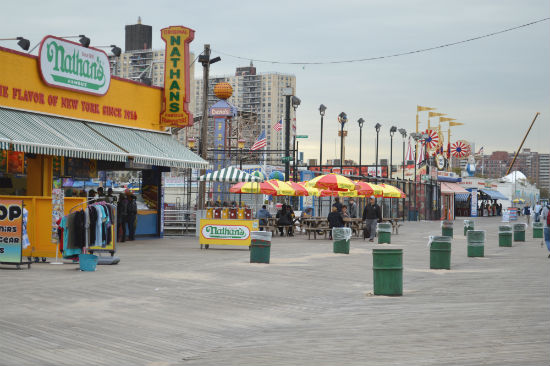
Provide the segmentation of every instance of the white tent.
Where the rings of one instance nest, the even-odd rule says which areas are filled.
[[[527,177],[520,171],[514,171],[502,178],[501,177],[501,181],[513,183],[517,181],[526,181],[527,179]]]

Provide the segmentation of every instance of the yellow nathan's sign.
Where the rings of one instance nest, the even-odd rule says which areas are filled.
[[[165,55],[165,67],[164,84],[163,107],[160,116],[160,123],[164,126],[171,126],[184,127],[191,126],[193,122],[192,116],[188,108],[190,93],[189,56],[189,44],[194,38],[194,30],[181,26],[172,26],[161,30],[161,37],[166,44]]]
[[[231,245],[242,245],[249,246],[251,242],[251,232],[260,230],[258,220],[230,220],[208,219],[200,219],[200,229],[199,244],[206,244]]]
[[[94,95],[59,85],[50,86],[40,76],[46,72],[40,69],[38,57],[0,47],[0,107],[4,107],[90,121],[94,121],[139,128],[159,130],[159,114],[161,110],[162,92],[160,88],[146,86],[132,81],[111,77],[108,90],[107,86],[105,65],[103,77],[93,66],[79,66],[79,68],[88,67],[94,70],[93,75],[101,79],[97,83],[102,84],[97,90],[105,95]],[[76,57],[76,50],[69,53],[73,59],[70,63],[65,53],[65,73],[61,72],[60,58],[57,65],[59,71],[55,70],[55,59],[52,58],[52,72],[58,80],[67,81],[76,77],[68,77],[69,65],[86,65],[86,63],[80,63]],[[86,87],[91,87],[92,82],[86,82]],[[45,45],[42,50],[48,50]],[[70,81],[75,85],[77,81]]]

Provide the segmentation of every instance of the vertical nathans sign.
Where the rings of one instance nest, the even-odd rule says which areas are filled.
[[[97,49],[84,47],[77,43],[72,42],[52,36],[46,36],[42,41],[40,48],[39,55],[40,72],[43,80],[47,85],[97,95],[105,95],[109,89],[111,76],[109,60],[105,52]]]
[[[188,108],[190,93],[189,58],[189,44],[194,38],[194,30],[181,26],[172,26],[161,30],[161,38],[166,42],[165,59],[164,92],[163,99],[164,99],[163,108],[160,115],[160,125],[167,126],[187,127],[193,124],[193,120]]]

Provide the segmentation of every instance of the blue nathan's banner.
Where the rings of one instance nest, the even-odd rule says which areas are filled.
[[[472,217],[476,217],[478,216],[477,207],[478,203],[477,198],[477,188],[473,188],[471,191],[471,211],[470,216]]]
[[[20,263],[22,260],[22,229],[23,211],[22,200],[0,200],[0,262],[7,263]]]

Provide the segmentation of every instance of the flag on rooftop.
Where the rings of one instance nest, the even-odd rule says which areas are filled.
[[[265,130],[262,130],[262,131],[251,148],[249,149],[252,150],[258,150],[263,148],[266,147],[267,143],[267,139],[266,137]]]
[[[476,155],[483,155],[484,153],[484,149],[482,146],[477,153]]]

